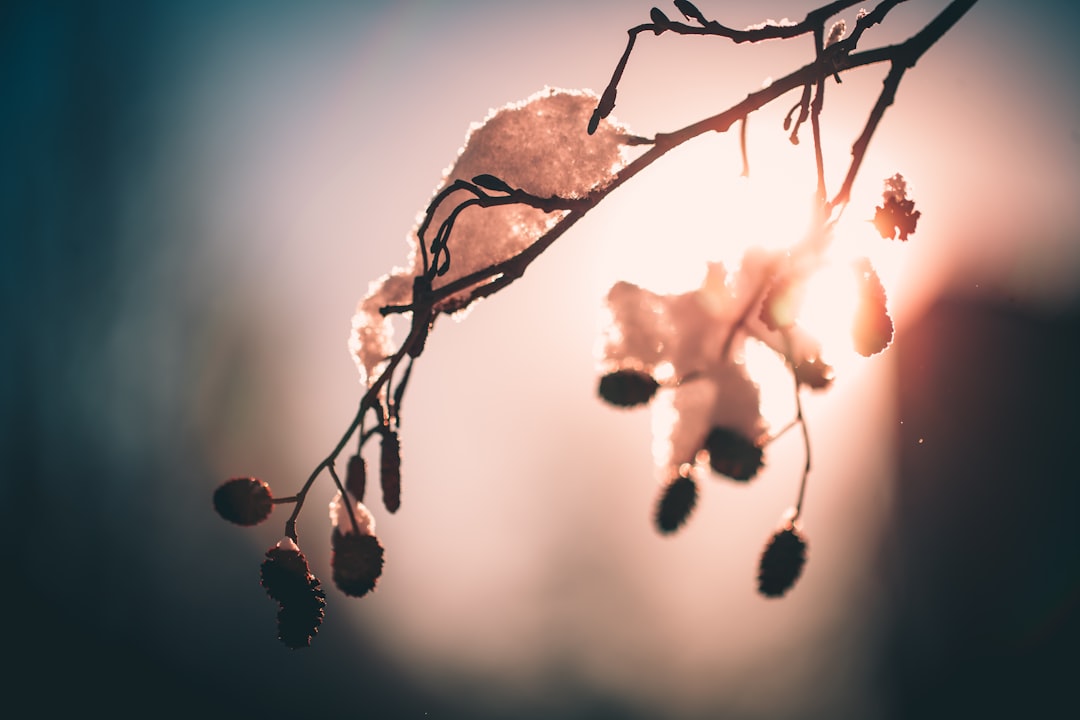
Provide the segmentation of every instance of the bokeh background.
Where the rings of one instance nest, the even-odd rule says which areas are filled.
[[[910,72],[872,145],[851,210],[847,241],[877,247],[899,333],[890,351],[868,360],[837,351],[837,387],[806,402],[815,456],[804,521],[811,559],[795,591],[778,603],[754,594],[757,554],[795,496],[803,455],[794,433],[771,447],[768,470],[748,488],[708,480],[690,525],[672,538],[654,533],[649,414],[616,412],[596,400],[594,352],[604,291],[617,278],[669,292],[693,287],[705,258],[735,257],[748,242],[774,242],[804,221],[808,143],[791,147],[779,126],[786,102],[750,122],[752,180],[743,183],[735,138],[704,138],[659,163],[606,200],[511,287],[458,322],[441,320],[413,376],[404,411],[404,506],[391,517],[371,498],[388,563],[376,594],[356,602],[329,588],[327,617],[312,648],[292,653],[275,640],[275,607],[257,583],[261,554],[281,537],[283,511],[253,530],[228,526],[211,511],[211,491],[228,476],[257,475],[289,495],[336,442],[362,393],[345,344],[352,310],[370,282],[406,259],[405,237],[474,120],[546,86],[603,89],[631,26],[646,21],[649,5],[630,2],[83,2],[8,2],[0,6],[0,409],[0,515],[8,544],[3,587],[4,695],[43,716],[100,710],[117,717],[630,718],[861,718],[1046,716],[1072,703],[1080,625],[1076,361],[1080,328],[1080,48],[1073,39],[1080,15],[1071,2],[983,0]],[[737,48],[712,39],[643,36],[621,87],[616,115],[642,134],[676,128],[725,107],[807,57],[805,43]],[[834,186],[883,74],[872,69],[828,88],[826,149]],[[865,222],[888,174],[906,175],[924,216],[911,243],[886,248]],[[300,519],[301,543],[319,575],[328,579],[328,482],[321,482]],[[806,13],[808,2],[701,3],[702,11],[734,26]],[[914,0],[867,40],[904,38],[945,4]]]

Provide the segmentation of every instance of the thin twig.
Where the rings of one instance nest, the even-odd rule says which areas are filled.
[[[904,43],[857,53],[852,52],[862,34],[902,0],[884,0],[873,11],[860,19],[851,35],[832,46],[812,62],[771,83],[722,112],[670,133],[657,134],[651,147],[616,173],[608,184],[581,199],[539,198],[517,190],[503,196],[491,196],[467,181],[456,181],[434,197],[418,236],[424,277],[429,277],[437,271],[436,256],[429,260],[424,236],[437,208],[456,192],[464,190],[475,197],[460,204],[453,214],[454,219],[468,206],[488,207],[515,203],[566,214],[543,235],[517,255],[439,286],[407,305],[381,307],[382,314],[413,312],[411,331],[370,384],[350,425],[331,453],[318,464],[295,497],[296,505],[286,523],[286,534],[296,542],[296,520],[307,493],[317,476],[327,468],[341,486],[332,465],[359,426],[366,411],[381,407],[380,397],[401,360],[419,355],[435,314],[456,312],[477,299],[488,296],[521,277],[530,264],[599,202],[668,152],[707,132],[726,132],[735,121],[746,117],[795,88],[804,87],[804,100],[799,103],[800,125],[808,111],[814,125],[815,145],[821,142],[815,113],[805,99],[812,86],[818,86],[817,108],[820,113],[821,91],[825,78],[861,67],[888,61],[890,70],[881,93],[862,132],[852,149],[852,160],[840,189],[827,208],[843,210],[869,143],[894,95],[903,75],[977,0],[953,0],[934,20]],[[672,21],[642,25],[630,29],[628,43],[589,126],[591,132],[614,106],[615,91],[638,35],[644,32],[723,36],[737,43],[787,38],[822,30],[829,17],[857,4],[860,0],[836,0],[808,13],[804,21],[791,25],[769,25],[738,31],[709,20],[698,27]],[[809,442],[796,383],[796,401],[807,447],[807,462],[795,516],[800,511],[809,467]],[[450,228],[436,237],[431,252],[446,251]],[[732,338],[754,307],[753,303],[744,308],[740,321],[732,330]],[[360,447],[372,434],[362,433]],[[824,175],[818,151],[819,178]],[[382,423],[390,421],[384,407]],[[725,344],[725,354],[730,346],[731,337]]]
[[[808,428],[803,411],[801,400],[801,386],[796,368],[790,334],[786,329],[782,333],[787,363],[791,370],[794,388],[794,397],[796,408],[796,416],[794,422],[800,425],[804,443],[804,453],[805,461],[798,494],[793,516],[789,519],[793,525],[801,514],[809,475],[811,468],[811,446]]]

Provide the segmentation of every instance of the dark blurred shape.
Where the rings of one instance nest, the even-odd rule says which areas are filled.
[[[834,379],[834,368],[819,358],[802,361],[794,367],[794,371],[797,382],[801,385],[805,385],[814,390],[824,390],[830,388]]]
[[[272,496],[268,483],[255,478],[234,478],[218,486],[213,495],[213,505],[218,514],[227,521],[244,526],[255,525],[267,519],[273,510]]]
[[[791,589],[801,574],[806,561],[806,543],[796,529],[789,524],[771,536],[760,558],[758,581],[758,589],[761,594],[770,598],[780,598]]]
[[[1063,717],[1077,712],[1075,685],[1080,665],[1080,536],[1075,527],[1080,499],[1080,458],[1077,441],[1080,388],[1077,359],[1080,348],[1080,311],[1076,308],[1038,313],[1003,299],[983,302],[957,300],[940,302],[899,341],[900,477],[896,493],[894,526],[890,531],[883,565],[892,602],[881,671],[895,718],[982,718]]]
[[[698,493],[696,482],[692,477],[685,475],[678,475],[663,488],[656,512],[656,526],[661,533],[668,534],[674,532],[684,524],[695,507]]]
[[[897,173],[884,181],[885,188],[883,192],[883,205],[876,207],[873,223],[883,239],[896,239],[898,235],[901,241],[907,241],[910,234],[915,232],[921,212],[916,210],[914,201],[907,197],[907,183],[901,174]]]
[[[598,385],[598,393],[601,398],[614,406],[628,408],[648,403],[655,395],[660,386],[653,377],[643,371],[626,368],[605,374],[601,378]]]
[[[345,485],[346,491],[354,497],[356,501],[362,502],[363,500],[366,488],[366,463],[362,455],[356,454],[351,457],[348,462],[346,476]]]
[[[736,431],[722,427],[713,427],[705,439],[704,449],[708,452],[710,466],[716,472],[738,481],[748,481],[756,475],[763,465],[762,459],[763,453],[761,448]]]

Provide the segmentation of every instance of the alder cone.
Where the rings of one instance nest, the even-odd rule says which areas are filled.
[[[273,507],[271,490],[266,482],[253,477],[241,477],[228,480],[217,488],[213,495],[213,502],[216,512],[227,521],[243,526],[253,526],[265,520],[271,513]]]
[[[317,633],[325,614],[325,595],[317,578],[311,575],[307,585],[307,592],[302,596],[281,604],[277,615],[279,640],[292,649],[297,649],[310,646],[312,639]]]
[[[856,351],[867,357],[879,353],[889,345],[893,336],[893,324],[887,309],[885,291],[880,279],[868,260],[863,259],[856,267],[856,271],[860,295],[853,326],[853,338]]]
[[[358,502],[362,502],[366,487],[366,463],[364,459],[359,453],[350,458],[347,467],[345,485],[346,491],[354,497]]]
[[[400,506],[401,481],[400,474],[400,443],[396,432],[388,431],[382,435],[380,459],[380,480],[383,497],[384,505],[390,513],[396,512]]]
[[[605,401],[615,406],[629,408],[649,402],[657,392],[659,385],[653,377],[647,373],[638,370],[628,369],[622,369],[603,375],[599,381],[598,394]]]
[[[685,524],[696,504],[698,491],[696,483],[692,477],[680,475],[667,484],[663,490],[657,506],[655,519],[658,530],[664,534],[670,534]]]
[[[806,543],[793,526],[789,525],[773,534],[763,551],[759,565],[758,586],[760,594],[771,598],[783,596],[794,584],[801,574],[806,560]]]
[[[309,581],[312,575],[305,557],[300,551],[274,547],[268,550],[260,569],[260,581],[270,598],[282,603],[287,603],[304,597],[309,591]]]
[[[375,536],[353,533],[341,533],[335,529],[332,538],[333,551],[331,561],[334,583],[345,594],[354,597],[361,597],[374,589],[381,574],[384,562],[384,549]]]
[[[704,449],[708,452],[710,465],[715,472],[739,481],[748,481],[756,475],[762,466],[762,449],[746,437],[731,429],[722,427],[713,427],[706,438]]]
[[[287,646],[294,649],[309,646],[324,616],[325,596],[319,580],[311,573],[305,556],[294,545],[290,548],[276,546],[269,549],[260,569],[261,583],[268,595],[279,603],[278,622],[278,638]]]

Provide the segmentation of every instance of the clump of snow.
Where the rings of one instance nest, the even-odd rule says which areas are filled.
[[[587,133],[588,122],[599,98],[592,92],[547,88],[526,99],[491,111],[485,121],[471,125],[455,163],[447,168],[432,197],[458,180],[468,181],[481,174],[495,175],[512,187],[539,197],[581,198],[609,184],[616,174],[628,162],[627,129],[609,118],[603,121],[593,135]],[[433,281],[434,288],[510,258],[529,247],[565,215],[564,211],[549,213],[524,205],[515,204],[488,208],[470,208],[459,214],[447,245],[451,258],[448,272]],[[419,231],[426,213],[422,210],[409,237],[411,250],[409,264],[372,283],[353,318],[350,345],[365,384],[375,377],[382,362],[393,352],[390,323],[378,312],[383,305],[406,304],[411,300],[412,278],[422,273]],[[474,196],[462,191],[446,199],[434,210],[425,239],[429,244],[443,222],[460,202]]]
[[[767,425],[760,413],[760,391],[742,362],[715,363],[705,373],[675,388],[665,406],[661,406],[654,417],[653,430],[657,437],[654,446],[654,458],[658,467],[666,469],[665,475],[686,463],[694,463],[704,444],[704,440],[712,428],[720,427],[732,430],[753,442],[761,441],[766,435]]]
[[[524,100],[492,111],[482,123],[473,123],[457,161],[447,170],[442,187],[458,178],[468,179],[482,173],[493,174],[513,186],[539,196],[582,197],[597,187],[607,184],[626,159],[624,155],[626,128],[608,119],[590,136],[586,131],[590,117],[599,99],[593,92],[556,89],[549,87]]]
[[[825,42],[825,47],[828,47],[838,42],[843,38],[846,31],[846,22],[842,19],[840,19],[831,26]]]
[[[329,505],[329,515],[332,526],[342,534],[347,534],[353,532],[353,525],[345,506],[342,494],[339,492]],[[375,525],[374,517],[366,507],[347,492],[348,501],[353,504],[353,510],[361,535],[374,535]]]
[[[672,390],[654,399],[654,457],[667,478],[684,463],[694,463],[710,430],[716,426],[735,431],[753,443],[764,441],[768,427],[760,412],[760,392],[743,362],[746,340],[760,340],[782,355],[790,351],[794,364],[819,356],[820,344],[797,325],[787,329],[787,339],[779,330],[770,330],[758,316],[765,289],[788,271],[789,255],[752,248],[746,252],[736,273],[729,273],[721,263],[711,263],[701,287],[682,294],[660,295],[626,282],[619,282],[610,289],[606,300],[608,319],[599,348],[601,373],[630,368],[662,378]]]
[[[299,552],[299,548],[296,544],[290,537],[286,536],[276,544],[276,548],[286,551],[293,552]]]
[[[411,273],[395,268],[395,272],[371,283],[367,294],[360,302],[352,320],[352,330],[349,340],[349,348],[356,362],[361,375],[361,382],[366,384],[377,375],[380,368],[393,352],[391,319],[380,314],[380,308],[389,305],[406,305],[411,299],[412,288]]]
[[[798,24],[786,17],[779,20],[775,20],[771,18],[745,27],[743,31],[750,31],[761,30],[770,27],[791,27]]]

